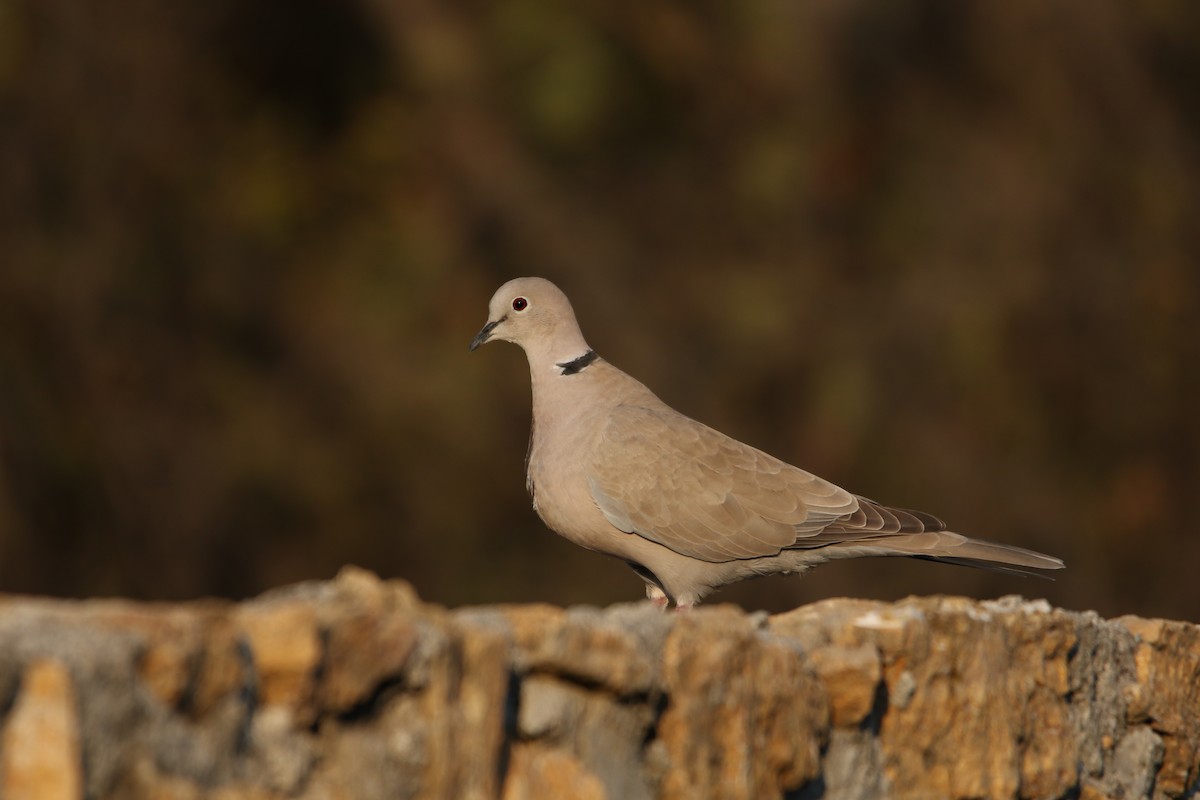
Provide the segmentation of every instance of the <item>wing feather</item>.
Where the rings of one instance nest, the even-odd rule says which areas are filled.
[[[623,405],[614,411],[601,437],[588,471],[589,487],[596,504],[611,524],[623,531],[640,535],[687,556],[714,562],[773,555],[798,544],[798,538],[815,536],[835,522],[859,512],[860,500],[835,485],[670,410]]]

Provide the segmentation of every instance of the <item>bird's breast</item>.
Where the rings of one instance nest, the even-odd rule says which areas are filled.
[[[612,529],[595,504],[587,479],[587,466],[595,444],[594,437],[579,429],[558,432],[551,436],[540,422],[531,440],[527,470],[527,483],[535,511],[548,527],[575,543],[593,550],[604,550],[605,537],[611,537]]]

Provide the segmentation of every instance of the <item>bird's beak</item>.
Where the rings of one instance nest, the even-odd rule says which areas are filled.
[[[503,320],[503,319],[488,322],[478,333],[471,342],[468,350],[473,351],[490,339],[493,331]]]

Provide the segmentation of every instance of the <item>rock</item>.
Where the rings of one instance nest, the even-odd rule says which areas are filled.
[[[39,659],[29,664],[24,671],[16,701],[5,721],[0,759],[2,796],[11,800],[72,800],[81,796],[82,791],[79,729],[75,708],[76,699],[70,674],[63,664],[53,659]]]
[[[831,599],[770,618],[716,605],[684,615],[662,614],[642,603],[605,609],[499,606],[450,611],[421,603],[407,585],[348,568],[335,581],[288,587],[240,604],[207,601],[170,606],[0,598],[0,776],[6,798],[467,798],[517,800],[547,797],[623,800],[658,798],[1113,798],[1193,796],[1200,784],[1200,627],[1180,622],[1127,618],[1111,621],[1014,598],[982,603],[953,597],[910,598],[894,604]]]
[[[779,797],[818,776],[820,767],[820,750],[829,730],[828,698],[792,644],[763,634],[744,614],[726,606],[695,612],[678,620],[668,638],[661,667],[666,703],[657,730],[667,754],[662,798],[728,797],[733,798]]]
[[[576,800],[605,800],[608,796],[600,780],[569,754],[556,750],[550,750],[526,743],[519,743],[514,748],[510,765],[512,778],[506,782],[503,800],[541,800],[545,798],[572,798]]]

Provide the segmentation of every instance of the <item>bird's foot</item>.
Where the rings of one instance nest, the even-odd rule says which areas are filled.
[[[646,591],[647,597],[652,604],[658,609],[665,610],[669,603],[669,598],[661,589],[656,586],[651,585],[647,585]]]

